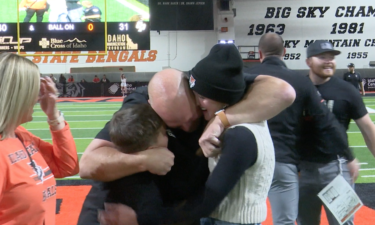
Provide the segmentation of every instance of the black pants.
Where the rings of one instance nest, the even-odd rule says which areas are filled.
[[[43,16],[45,12],[45,9],[41,9],[35,10],[37,9],[30,9],[30,8],[26,10],[26,15],[23,22],[30,22],[31,19],[34,15],[36,12],[37,22],[42,22],[43,20]]]

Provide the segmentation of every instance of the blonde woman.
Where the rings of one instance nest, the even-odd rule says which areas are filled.
[[[123,94],[123,98],[127,93],[127,85],[126,78],[124,74],[122,74],[120,78],[121,80],[121,93]]]
[[[36,65],[29,60],[18,55],[9,53],[0,53],[0,60],[0,178],[0,224],[24,225],[29,224],[38,224],[55,225],[56,195],[56,184],[55,177],[60,178],[77,174],[79,169],[76,147],[69,127],[62,115],[56,108],[56,90],[54,82],[48,77],[40,78],[40,73]],[[48,143],[33,135],[20,125],[33,120],[32,116],[34,105],[39,101],[42,110],[46,114],[52,137],[53,144]]]

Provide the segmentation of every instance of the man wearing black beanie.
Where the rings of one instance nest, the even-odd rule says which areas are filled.
[[[218,44],[213,47],[208,55],[198,63],[191,71],[189,79],[190,86],[193,90],[206,97],[220,102],[224,102],[231,105],[239,101],[243,97],[246,85],[244,79],[244,77],[242,73],[243,63],[241,56],[237,49],[234,45],[229,45]],[[194,81],[199,79],[199,82]]]
[[[258,123],[243,123],[228,127],[221,137],[222,144],[220,157],[209,157],[209,166],[211,173],[205,184],[204,197],[193,210],[182,210],[173,215],[174,222],[195,220],[201,218],[201,224],[208,225],[220,224],[227,225],[233,224],[258,225],[266,219],[267,213],[266,199],[272,180],[275,161],[273,143],[265,120]],[[240,54],[234,45],[224,45],[218,44],[213,47],[208,55],[203,59],[190,71],[189,84],[194,93],[198,104],[203,111],[206,120],[211,120],[221,110],[238,102],[243,97],[246,85],[242,71],[243,66]]]

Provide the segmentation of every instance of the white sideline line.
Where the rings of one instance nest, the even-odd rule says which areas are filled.
[[[64,111],[62,110],[63,113],[66,114],[64,113],[77,112],[81,112],[83,113],[90,112],[90,110],[82,111],[84,110],[74,110]],[[106,112],[104,111],[113,112],[113,114],[116,110],[95,110],[95,112]],[[34,111],[34,113],[39,113],[43,111],[41,111]]]
[[[362,169],[359,169],[359,171],[370,171],[375,170],[375,168],[366,168]]]
[[[368,165],[368,163],[366,162],[362,162],[357,164],[361,165]]]
[[[82,178],[79,176],[70,176],[68,177],[64,177],[67,178]]]
[[[110,107],[112,106],[100,107],[58,107],[58,109],[90,109],[105,108],[116,108],[118,109],[120,105],[116,105],[118,106],[114,106]],[[37,110],[41,110],[43,109],[37,108],[35,109]]]
[[[81,122],[79,123],[84,122],[103,122],[103,121],[107,122],[110,120],[96,120],[82,121],[69,120],[66,122],[70,123],[75,122]],[[30,123],[46,123],[46,121],[30,121],[32,122],[27,122]]]
[[[74,140],[91,140],[95,138],[93,137],[89,137],[85,138],[74,138]],[[49,140],[52,140],[52,138],[47,138],[49,139],[41,139],[47,141]]]
[[[365,175],[363,176],[360,177],[368,178],[375,177],[375,175]]]
[[[103,127],[99,127],[101,128],[70,128],[70,130],[79,130],[94,129],[103,129]],[[30,131],[35,131],[48,130],[48,131],[51,129],[47,128],[43,128],[39,129],[26,129]]]
[[[114,114],[109,114],[93,115],[71,115],[64,113],[64,117],[70,117],[74,116],[79,117],[89,117],[104,116],[111,116]],[[47,118],[46,114],[45,116],[33,116],[33,118]]]
[[[350,146],[348,147],[359,148],[367,148],[367,146]]]

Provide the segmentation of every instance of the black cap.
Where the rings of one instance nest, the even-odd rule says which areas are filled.
[[[235,45],[231,44],[217,44],[212,48],[207,56],[197,63],[195,67],[190,72],[189,84],[192,90],[203,96],[216,101],[226,103],[230,105],[236,103],[243,97],[245,88],[246,87],[242,71],[243,63],[241,55]]]
[[[347,67],[354,67],[356,66],[352,63],[349,63]]]
[[[308,48],[307,49],[307,58],[318,55],[323,53],[330,52],[334,54],[335,55],[339,55],[341,52],[337,50],[334,50],[332,43],[328,41],[324,40],[316,40],[314,43],[310,44]]]

